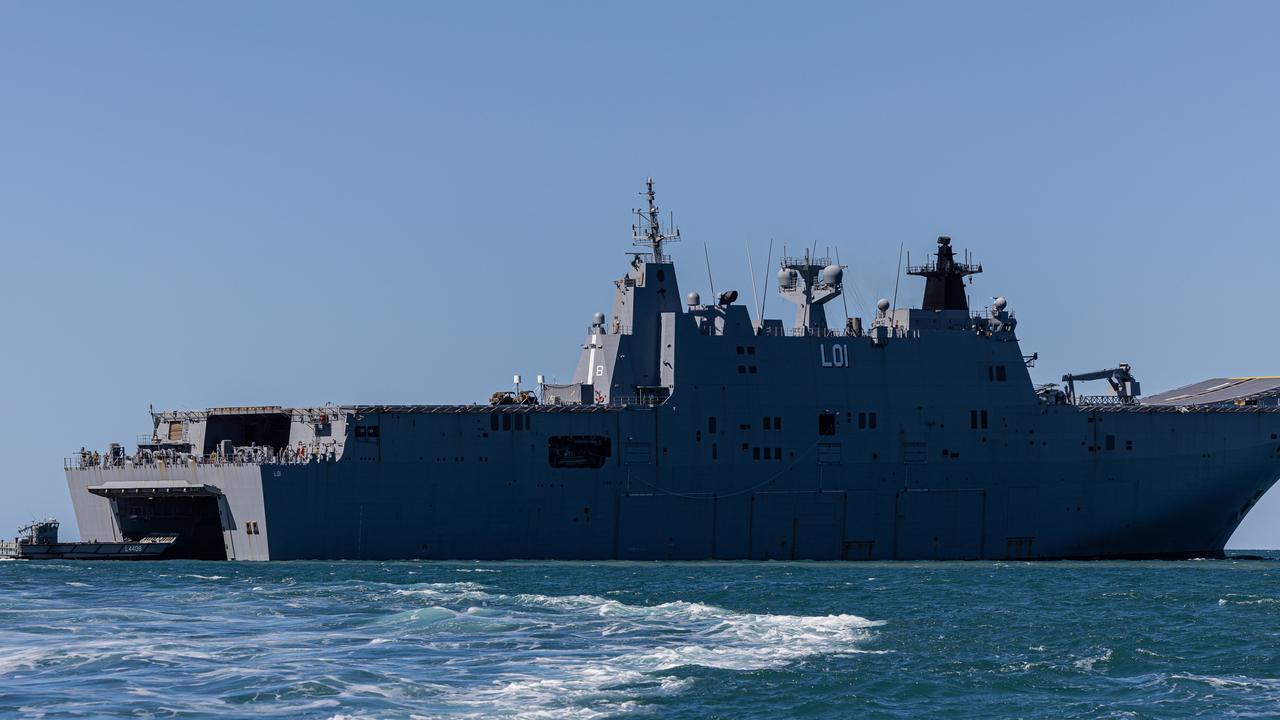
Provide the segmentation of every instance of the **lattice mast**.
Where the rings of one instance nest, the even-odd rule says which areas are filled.
[[[664,232],[660,222],[660,210],[656,204],[653,178],[649,177],[646,182],[646,191],[640,194],[647,199],[647,208],[637,208],[632,210],[639,220],[633,227],[633,245],[651,248],[654,263],[666,263],[671,260],[663,253],[663,242],[678,242],[681,238],[679,229],[674,227],[673,217],[669,219],[668,230]]]

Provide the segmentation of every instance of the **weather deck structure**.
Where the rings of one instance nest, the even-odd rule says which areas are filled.
[[[975,313],[965,288],[984,267],[957,256],[948,237],[939,238],[932,260],[907,270],[925,282],[921,308],[897,308],[881,299],[874,316],[830,323],[826,311],[844,290],[846,266],[811,254],[783,258],[777,267],[777,291],[796,308],[793,320],[754,318],[732,290],[709,298],[681,294],[674,261],[665,248],[680,232],[662,226],[650,179],[623,276],[615,280],[612,311],[591,316],[570,384],[538,384],[537,392],[496,393],[488,404],[273,406],[151,411],[151,432],[132,452],[116,444],[100,455],[82,452],[65,466],[81,538],[127,543],[158,534],[177,538],[165,557],[248,560],[333,559],[769,559],[796,560],[1134,558],[1220,557],[1233,530],[1280,474],[1280,421],[1275,378],[1211,381],[1143,399],[1129,366],[1069,376],[1069,389],[1033,386],[1014,313],[1003,298]],[[1106,378],[1112,395],[1077,396],[1074,383]]]

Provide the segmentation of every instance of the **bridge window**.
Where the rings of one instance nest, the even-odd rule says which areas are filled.
[[[776,430],[782,430],[782,418],[775,416],[773,420],[774,428]]]
[[[490,414],[490,429],[493,431],[497,431],[499,428],[499,416],[495,413]]]
[[[553,436],[548,439],[549,465],[555,468],[574,468],[593,469],[602,467],[611,455],[611,439],[606,436]]]
[[[771,430],[771,417],[764,417],[762,422],[764,430]]]
[[[507,414],[502,414],[502,430],[511,430],[512,424],[511,415]]]

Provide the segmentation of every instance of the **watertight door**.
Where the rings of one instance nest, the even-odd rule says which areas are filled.
[[[982,541],[984,529],[985,489],[909,489],[898,492],[895,540],[895,558],[903,560],[935,559],[940,560],[975,559],[982,557]]]

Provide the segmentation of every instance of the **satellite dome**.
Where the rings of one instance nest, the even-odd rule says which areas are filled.
[[[839,265],[832,264],[824,268],[822,272],[824,282],[831,285],[837,285],[842,282],[843,270]]]
[[[890,307],[890,302],[886,299],[882,298],[877,301],[877,308],[882,314],[887,312]]]
[[[1007,305],[1007,300],[1003,297],[998,297],[994,299],[993,304],[994,309],[998,311],[1003,311]]]
[[[695,292],[691,292],[687,294],[687,305],[692,306],[700,305],[700,297],[699,293]]]
[[[797,281],[798,274],[794,269],[786,268],[782,268],[777,275],[778,281],[780,286],[786,288],[794,287]]]
[[[605,321],[605,317],[604,313],[598,312],[593,315],[593,325],[603,325]]]
[[[939,236],[937,240],[939,245],[944,247],[949,246],[951,242],[951,238],[948,236]]]

